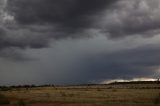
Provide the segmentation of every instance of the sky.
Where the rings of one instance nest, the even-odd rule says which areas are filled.
[[[119,79],[150,78],[156,78],[160,77],[160,0],[0,0],[0,85],[38,84],[71,84],[94,83],[101,81]]]

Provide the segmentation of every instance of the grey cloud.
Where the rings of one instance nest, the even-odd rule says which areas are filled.
[[[18,1],[20,0],[11,0],[13,1],[8,1],[8,8],[10,12],[14,15],[17,22],[21,24],[51,24],[61,26],[61,27],[66,28],[71,31],[81,28],[85,28],[91,25],[92,23],[92,19],[94,15],[104,10],[109,7],[109,5],[116,1],[114,0],[100,0],[102,1],[96,0],[91,0],[93,1],[87,0],[84,1],[80,0],[58,0],[60,1],[52,0],[36,0],[32,1],[24,0]]]
[[[26,28],[31,29],[32,26],[44,26],[41,32],[38,28],[32,28],[32,32],[39,31],[42,33],[47,31],[51,33],[48,39],[53,38],[55,39],[71,37],[80,37],[78,33],[87,31],[91,29],[99,30],[111,38],[122,38],[126,36],[132,35],[147,36],[152,36],[160,33],[159,26],[160,28],[159,16],[160,2],[157,0],[150,1],[148,0],[140,0],[142,1],[136,0],[132,1],[128,0],[100,0],[102,1],[94,0],[90,1],[90,0],[85,1],[79,0],[61,0],[57,1],[53,0],[36,0],[32,1],[24,0],[18,1],[20,0],[12,0],[8,2],[7,9],[9,13],[13,15],[15,19],[16,23],[17,23],[22,27],[26,26]],[[85,34],[81,34],[81,36],[86,36]],[[45,32],[44,35],[45,37]]]
[[[32,48],[39,48],[46,47],[48,46],[46,42],[49,40],[44,38],[46,37],[42,37],[40,33],[33,33],[26,30],[14,31],[10,31],[12,32],[5,30],[4,32],[2,29],[0,40],[1,41],[0,44],[0,49],[3,49],[13,47],[21,48],[21,49],[29,47]],[[21,34],[18,33],[20,32]]]
[[[133,0],[135,1],[127,0],[120,0],[112,6],[112,9],[109,9],[106,13],[106,15],[101,16],[104,17],[100,25],[103,30],[101,30],[105,33],[109,33],[109,37],[112,38],[121,38],[125,36],[135,35],[144,36],[144,37],[148,36],[152,36],[160,33],[160,22],[159,20],[160,16],[159,12],[160,8],[160,4],[159,0],[151,0],[153,1],[145,0]]]
[[[1,49],[0,55],[1,59],[5,59],[11,61],[17,61],[18,63],[18,61],[22,62],[26,62],[38,60],[39,59],[33,58],[35,57],[30,57],[25,55],[24,52],[21,51],[21,50],[13,48],[4,48],[6,49]]]
[[[50,40],[51,39],[60,39],[70,37],[72,38],[84,36],[88,36],[89,35],[84,35],[86,31],[88,27],[92,26],[93,17],[97,14],[106,9],[110,6],[110,4],[114,3],[116,0],[91,0],[93,1],[88,0],[84,1],[80,0],[58,0],[60,1],[52,0],[33,0],[35,1],[27,0],[7,0],[7,2],[4,0],[1,4],[3,8],[1,9],[1,13],[3,13],[0,17],[0,21],[2,22],[2,26],[6,30],[0,30],[0,34],[2,35],[0,38],[0,49],[11,48],[9,47],[14,48],[13,47],[22,49],[27,48],[44,48],[49,46]],[[4,16],[7,17],[12,17],[12,19],[4,20]],[[79,33],[84,33],[84,34],[79,35],[81,34]]]
[[[31,57],[25,55],[22,53],[26,51],[25,50],[30,48],[37,49],[49,47],[49,41],[50,39],[48,38],[49,34],[47,33],[43,33],[43,34],[39,32],[32,32],[28,29],[18,29],[14,30],[0,27],[0,57],[3,58],[14,60],[22,61],[27,60],[25,61],[31,60],[35,60],[33,59],[35,58],[31,59]],[[46,36],[43,35],[46,34]]]
[[[141,77],[152,77],[152,75],[158,73],[159,61],[159,52],[160,52],[158,39],[154,45],[146,42],[151,38],[145,38],[146,44],[143,46],[139,47],[141,44],[138,45],[138,47],[132,45],[136,42],[131,42],[127,43],[123,41],[120,43],[105,39],[104,35],[102,38],[88,39],[75,40],[71,39],[65,40],[58,40],[55,46],[53,42],[53,48],[47,48],[35,50],[36,49],[28,49],[25,53],[40,60],[36,61],[21,62],[13,61],[9,61],[11,64],[5,63],[6,59],[2,60],[0,57],[1,65],[1,78],[2,84],[13,81],[15,82],[10,84],[17,84],[21,83],[22,84],[31,83],[40,84],[38,83],[44,84],[48,83],[53,84],[70,84],[87,83],[92,80],[96,81],[102,79],[126,78]],[[155,41],[153,38],[151,41]],[[6,67],[10,65],[12,67]],[[129,40],[126,38],[127,42]],[[6,51],[9,52],[14,52],[10,51]],[[159,37],[154,37],[157,38]],[[23,79],[22,77],[23,74]]]
[[[0,37],[6,36],[5,35],[6,33],[4,28],[0,27]]]
[[[159,62],[160,58],[159,53],[160,53],[160,49],[154,45],[148,47],[147,46],[143,47],[139,47],[134,49],[130,49],[117,52],[116,52],[109,54],[102,53],[91,56],[91,55],[86,57],[84,61],[85,67],[85,71],[83,71],[85,76],[83,76],[84,79],[89,80],[95,80],[104,79],[109,78],[107,79],[121,78],[125,78],[144,77],[157,77],[157,70],[159,69],[160,61]]]
[[[71,82],[69,83],[78,82],[86,82],[90,80],[94,80],[110,78],[127,77],[150,76],[157,72],[160,62],[159,55],[160,51],[159,46],[155,45],[148,46],[147,44],[159,44],[159,36],[153,36],[160,33],[159,26],[160,28],[160,1],[158,0],[86,0],[3,0],[3,2],[0,1],[0,62],[4,64],[2,69],[5,74],[0,76],[2,80],[4,75],[12,76],[10,73],[11,68],[7,66],[9,62],[9,66],[15,66],[14,73],[16,78],[18,75],[17,83],[22,75],[15,73],[27,73],[28,76],[24,75],[26,79],[30,74],[31,70],[34,73],[32,77],[35,80],[38,75],[37,81],[41,80],[52,83],[53,79],[60,82]],[[71,39],[76,38],[95,36],[96,35],[103,36],[100,40],[96,39],[92,41],[86,41],[82,39],[82,43],[79,44],[79,39]],[[23,64],[21,61],[31,60],[26,56],[32,56],[41,60],[38,61],[30,61]],[[105,39],[104,35],[110,38],[123,38],[119,40]],[[20,60],[20,62],[16,61],[15,64],[7,58],[15,60]],[[154,38],[144,38],[144,36],[150,36]],[[59,41],[59,46],[53,45]],[[8,1],[6,6],[4,1]],[[69,39],[69,43],[65,43]],[[51,47],[50,52],[48,47]],[[135,38],[134,35],[138,35]],[[96,44],[100,42],[100,45]],[[47,75],[44,78],[43,75]],[[4,71],[7,70],[7,73]],[[139,46],[143,45],[143,47]]]

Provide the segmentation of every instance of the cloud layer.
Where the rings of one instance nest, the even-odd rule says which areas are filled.
[[[29,84],[33,79],[37,81],[36,83],[52,83],[53,80],[60,83],[83,83],[94,80],[127,77],[127,78],[153,76],[159,72],[159,67],[160,63],[159,59],[160,49],[159,51],[160,29],[160,0],[133,0],[135,1],[128,0],[57,0],[0,0],[0,61],[2,68],[0,74],[7,77],[1,77],[1,80],[8,82],[6,78],[10,78],[13,74],[16,83],[21,79],[20,73],[27,73],[24,80],[30,78]],[[8,65],[13,66],[15,71],[11,72],[12,68],[4,67]],[[32,78],[29,76],[32,70]],[[43,75],[47,75],[44,78]]]
[[[151,1],[145,0],[140,0],[142,1],[136,0],[132,1],[126,0],[119,0],[112,8],[111,10],[107,11],[108,13],[104,18],[102,21],[104,32],[108,32],[110,37],[113,38],[121,37],[131,35],[141,35],[145,37],[146,36],[153,36],[157,33],[159,33],[160,22],[159,20],[160,16],[159,12],[160,6],[160,1],[156,0]]]
[[[15,36],[17,37],[15,38],[20,40],[16,42],[9,41],[6,37],[7,41],[3,43],[5,43],[9,46],[25,47],[28,46],[32,48],[37,48],[46,47],[47,43],[48,43],[50,38],[55,39],[72,37],[71,38],[94,36],[89,32],[93,31],[99,31],[107,36],[111,38],[121,38],[132,35],[137,35],[147,37],[153,36],[159,33],[160,22],[159,21],[160,16],[159,12],[160,6],[160,2],[157,0],[150,1],[146,0],[140,0],[142,1],[137,0],[133,1],[123,0],[100,0],[102,1],[94,0],[90,1],[90,0],[85,1],[77,0],[70,0],[66,1],[62,0],[57,1],[49,0],[38,0],[32,1],[24,0],[18,1],[20,0],[12,0],[10,1],[2,0],[8,3],[1,3],[6,5],[3,14],[8,14],[5,19],[10,20],[6,26],[6,30],[1,29],[1,33],[8,32],[12,32],[8,34],[10,35],[11,33],[15,34],[10,37]],[[41,38],[39,40],[43,41],[42,43],[38,42],[37,38]],[[24,38],[26,41],[22,43]],[[28,38],[29,40],[25,39]]]

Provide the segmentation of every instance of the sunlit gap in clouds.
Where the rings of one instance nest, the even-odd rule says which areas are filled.
[[[132,82],[145,81],[158,81],[158,79],[154,78],[135,78],[131,79],[130,80],[128,79],[116,79],[108,80],[104,80],[101,82],[99,83],[102,84],[108,84],[116,82]]]

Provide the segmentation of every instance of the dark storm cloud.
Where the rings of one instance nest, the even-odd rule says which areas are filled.
[[[109,78],[107,79],[121,78],[125,78],[144,77],[150,76],[155,77],[157,77],[156,73],[158,68],[159,68],[160,62],[160,57],[159,55],[160,51],[159,47],[154,47],[153,45],[149,47],[141,47],[133,49],[120,51],[119,52],[115,52],[111,54],[107,54],[103,53],[91,56],[87,56],[87,57],[84,62],[85,62],[86,66],[86,70],[84,71],[85,75],[85,77],[83,76],[84,79],[91,80],[91,79],[94,80]]]
[[[0,37],[4,36],[5,35],[5,31],[1,26],[0,28]]]
[[[16,29],[10,29],[10,30],[4,27],[5,28],[0,27],[0,57],[3,58],[14,60],[22,61],[35,60],[34,57],[32,60],[31,57],[24,55],[23,52],[25,52],[26,49],[31,48],[37,49],[44,48],[49,46],[48,44],[49,40],[47,36],[48,35],[44,36],[43,37],[44,32],[43,34],[36,32],[37,33],[33,32],[29,31],[31,30],[18,29],[14,30]],[[46,32],[45,34],[47,34]]]
[[[19,74],[21,78],[17,79],[18,74],[16,70],[24,75],[26,79],[30,78],[31,72],[33,70],[32,78],[38,81],[44,79],[44,81],[52,82],[54,78],[65,83],[67,80],[71,82],[86,82],[90,80],[95,80],[109,78],[126,77],[149,76],[155,73],[158,73],[158,68],[160,64],[160,51],[159,46],[160,20],[160,0],[0,0],[0,58],[1,66],[3,71],[0,78],[5,79],[3,76],[7,74],[10,79],[12,67],[6,67],[10,62],[10,66],[14,66],[16,72],[13,72],[17,82],[23,77]],[[31,61],[24,63],[22,61],[30,60],[28,56],[32,56],[39,59],[39,61]],[[86,41],[78,38],[81,38],[90,36],[97,36]],[[20,61],[21,62],[16,61],[13,65],[13,61],[7,60],[7,58]],[[122,38],[120,39],[105,39],[104,35],[110,38]],[[147,44],[154,44],[156,45],[147,46]],[[149,36],[153,38],[143,38]],[[77,38],[79,40],[71,39],[73,38]],[[28,73],[27,77],[24,73]],[[54,45],[55,42],[58,45]]]
[[[27,48],[44,48],[49,46],[49,43],[50,39],[57,39],[70,37],[72,38],[91,35],[90,34],[86,35],[82,34],[79,34],[91,27],[95,16],[108,8],[112,4],[117,0],[91,0],[93,1],[87,0],[84,1],[80,0],[33,0],[35,1],[29,0],[7,0],[7,2],[3,0],[1,5],[2,5],[0,17],[1,25],[6,30],[0,30],[1,37],[0,38],[0,49],[11,48],[9,47],[14,48],[13,47],[22,49]]]
[[[32,58],[28,56],[24,55],[26,54],[20,53],[23,51],[17,50],[14,48],[4,48],[6,49],[1,49],[0,56],[1,58],[10,60],[11,61],[15,61],[15,59],[18,63],[18,61],[23,62],[23,61],[26,62],[37,60],[38,59],[36,59],[32,57]]]
[[[35,1],[27,0],[9,0],[8,3],[8,11],[14,16],[17,23],[21,25],[29,25],[30,28],[33,25],[43,25],[45,26],[50,25],[50,27],[54,27],[54,32],[53,29],[47,30],[52,32],[52,38],[57,38],[76,37],[77,33],[85,31],[89,29],[97,29],[111,38],[121,38],[125,36],[133,35],[148,36],[152,36],[159,33],[160,24],[159,17],[160,2],[157,0],[150,1],[148,0],[136,0],[132,1],[128,0],[118,0],[120,1],[114,0],[84,0],[86,1],[80,0],[58,0],[60,1],[52,0],[33,0]]]
[[[13,33],[11,33],[6,29],[1,29],[0,32],[1,36],[0,37],[0,49],[3,49],[13,47],[17,47],[23,49],[28,47],[29,49],[29,47],[32,48],[38,48],[47,47],[47,45],[45,39],[44,39],[39,35],[41,34],[37,35],[39,33],[33,34],[35,33],[28,32],[24,30],[23,29],[23,33],[20,34],[23,34],[23,36],[19,35],[21,36],[15,35],[20,33],[13,31],[10,31]]]
[[[0,38],[0,49],[13,48],[13,47],[22,49],[27,48],[43,48],[48,47],[51,39],[64,39],[69,37],[71,38],[89,36],[93,36],[95,35],[91,32],[95,30],[100,31],[99,34],[103,33],[111,38],[122,38],[125,36],[135,35],[144,36],[152,36],[156,34],[159,34],[160,30],[159,29],[160,25],[159,16],[160,2],[157,0],[150,1],[148,0],[136,0],[132,1],[128,0],[85,0],[42,0],[8,0],[7,5],[4,11],[0,12],[5,14],[0,16],[7,18],[13,16],[14,18],[11,23],[2,25],[5,29],[0,30],[1,37]]]
[[[24,25],[33,24],[51,24],[61,26],[63,30],[67,30],[72,32],[73,31],[77,29],[85,28],[90,26],[91,25],[93,20],[92,19],[96,14],[103,11],[109,7],[109,5],[116,1],[116,0],[72,0],[33,0],[35,1],[27,0],[12,0],[8,1],[8,6],[9,10],[15,17],[16,21],[20,24],[26,24]]]

